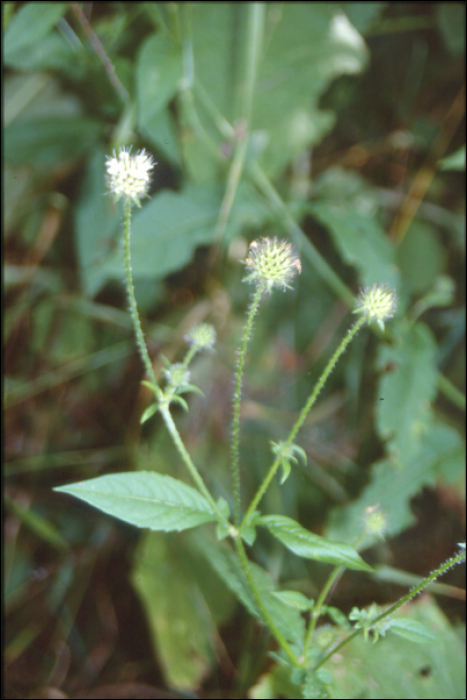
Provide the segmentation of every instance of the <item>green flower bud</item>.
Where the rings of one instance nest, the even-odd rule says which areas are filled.
[[[375,284],[360,291],[357,306],[353,312],[362,315],[368,324],[375,322],[384,332],[384,321],[394,316],[397,305],[397,297],[394,289],[385,284]]]
[[[253,241],[250,245],[245,264],[249,270],[243,281],[251,282],[262,287],[264,292],[269,293],[277,286],[284,290],[291,288],[290,283],[297,272],[301,273],[301,264],[299,258],[295,254],[290,244],[285,241],[278,241],[276,237],[272,239],[266,238]]]
[[[203,323],[196,326],[185,336],[185,340],[193,347],[197,350],[206,349],[211,349],[216,341],[216,333],[212,325]]]

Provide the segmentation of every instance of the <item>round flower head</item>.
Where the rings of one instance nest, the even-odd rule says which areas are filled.
[[[364,529],[367,534],[377,536],[382,539],[384,539],[384,535],[388,528],[388,519],[386,513],[377,505],[367,507],[364,512],[363,523]]]
[[[128,151],[123,147],[121,147],[117,156],[114,150],[113,156],[107,156],[106,168],[107,172],[107,180],[110,190],[116,201],[122,198],[133,202],[139,207],[141,198],[147,196],[148,191],[151,179],[151,172],[155,164],[151,155],[146,153],[144,149],[133,156],[131,154],[131,146]]]
[[[397,297],[395,291],[387,285],[374,284],[373,286],[367,287],[361,291],[358,298],[357,305],[353,312],[362,315],[368,324],[375,322],[384,332],[384,321],[394,316],[397,305]]]
[[[212,325],[203,323],[196,326],[185,336],[185,340],[193,347],[196,347],[197,350],[206,349],[211,349],[215,343],[216,337],[215,331]]]
[[[249,270],[243,281],[251,282],[262,287],[265,292],[270,293],[276,286],[285,289],[291,288],[290,283],[296,273],[301,271],[301,264],[299,258],[295,254],[290,244],[285,241],[278,241],[275,236],[273,239],[265,238],[253,241],[250,245],[245,264]]]
[[[189,371],[185,365],[181,363],[174,363],[167,368],[162,371],[170,387],[176,389],[184,387],[189,384],[190,375]]]

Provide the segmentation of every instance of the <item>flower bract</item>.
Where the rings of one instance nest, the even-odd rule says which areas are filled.
[[[152,156],[143,149],[134,155],[131,155],[131,146],[128,150],[124,147],[121,147],[117,155],[114,151],[112,156],[108,156],[106,161],[107,181],[111,193],[117,201],[123,198],[132,202],[140,207],[140,199],[146,196],[148,191],[151,180],[151,172],[155,164]]]

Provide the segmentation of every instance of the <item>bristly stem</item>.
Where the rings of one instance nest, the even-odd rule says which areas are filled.
[[[326,381],[340,357],[365,322],[365,320],[362,316],[347,333],[329,361],[324,371],[320,377],[313,391],[301,412],[288,437],[285,443],[292,443],[295,437],[310,411]],[[281,463],[280,455],[274,461],[264,479],[251,503],[243,520],[242,525],[247,525]]]
[[[412,599],[437,578],[446,572],[450,568],[466,560],[466,553],[464,548],[464,550],[444,563],[428,576],[417,586],[410,591],[393,605],[378,616],[373,620],[373,624],[376,624],[393,613]],[[313,669],[315,671],[319,668],[336,653],[350,642],[354,638],[364,631],[361,628],[356,629],[336,645],[331,648],[330,651],[323,656]]]
[[[219,508],[205,484],[198,470],[186,449],[170,413],[169,407],[162,401],[160,408],[165,424],[180,455],[183,461],[199,490],[204,496],[209,503],[213,511],[217,514],[220,521],[228,528],[229,524]]]
[[[300,667],[300,661],[296,656],[282,633],[277,626],[264,603],[261,593],[257,586],[251,571],[250,565],[247,557],[243,543],[239,534],[235,538],[235,543],[240,562],[255,602],[263,618],[264,622],[275,636],[278,643],[291,662],[296,667]]]
[[[234,512],[235,524],[238,526],[240,519],[240,479],[239,456],[240,418],[240,411],[242,380],[245,357],[248,343],[255,315],[256,315],[263,292],[263,288],[259,284],[251,300],[247,315],[247,319],[239,352],[235,379],[234,402],[232,433],[231,460],[233,484],[234,496]]]
[[[141,326],[137,308],[132,277],[131,256],[131,245],[130,241],[131,237],[131,200],[126,198],[124,202],[124,243],[125,259],[126,281],[127,292],[130,305],[130,309],[132,321],[140,354],[146,370],[147,374],[155,388],[157,396],[161,399],[162,391],[158,385],[150,358],[148,352]]]

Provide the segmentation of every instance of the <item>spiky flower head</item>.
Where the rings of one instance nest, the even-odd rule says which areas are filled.
[[[151,172],[155,164],[152,156],[143,149],[134,155],[131,155],[131,146],[127,151],[125,147],[121,147],[117,156],[114,149],[112,156],[108,156],[106,161],[107,181],[110,191],[116,202],[122,198],[132,202],[140,207],[140,199],[146,196],[148,191],[151,180]]]
[[[172,389],[178,389],[183,388],[189,385],[190,376],[190,372],[184,364],[180,363],[174,363],[167,368],[162,371],[168,383],[168,386]]]
[[[185,339],[190,345],[198,350],[205,349],[211,349],[216,341],[216,332],[212,325],[203,323],[198,325],[191,329],[185,337]]]
[[[250,245],[247,257],[245,261],[248,271],[243,281],[251,282],[262,287],[263,291],[269,293],[277,286],[284,290],[291,288],[290,282],[297,272],[301,273],[301,264],[291,245],[285,241],[278,241],[277,237],[271,238],[263,237],[262,239],[253,241]]]
[[[353,312],[362,315],[368,324],[375,322],[384,332],[384,322],[393,316],[397,307],[397,296],[394,289],[385,284],[375,284],[362,290],[361,291],[358,298],[357,305]]]
[[[379,504],[365,508],[363,519],[363,525],[365,532],[369,535],[376,536],[383,539],[385,534],[388,529],[388,518],[386,512],[380,508]]]

